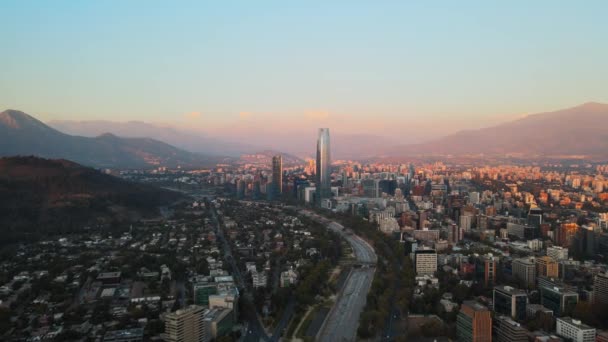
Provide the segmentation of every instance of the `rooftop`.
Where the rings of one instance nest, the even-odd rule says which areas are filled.
[[[564,317],[562,318],[557,318],[558,321],[562,321],[567,323],[573,325],[577,326],[579,329],[589,330],[590,329],[596,329],[583,323],[579,320],[569,317]]]
[[[471,308],[475,311],[488,311],[488,308],[485,306],[475,301],[464,301],[463,304]]]

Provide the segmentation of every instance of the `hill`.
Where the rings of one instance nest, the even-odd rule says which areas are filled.
[[[525,157],[543,156],[548,157],[581,156],[600,158],[608,158],[608,132],[605,127],[605,123],[608,118],[608,104],[592,103],[587,103],[572,108],[551,112],[529,115],[521,119],[491,127],[475,130],[463,131],[426,143],[402,146],[391,149],[390,154],[394,156],[437,155],[458,155],[475,154],[498,155],[510,154]]]
[[[207,136],[201,132],[185,129],[165,126],[139,121],[117,122],[100,120],[86,121],[56,120],[48,122],[48,125],[62,132],[74,135],[89,137],[95,137],[108,132],[118,136],[138,138],[152,137],[182,149],[192,152],[213,155],[225,155],[234,157],[238,157],[241,153],[251,153],[261,149],[248,144],[231,142]]]
[[[34,157],[0,158],[0,225],[4,239],[10,236],[17,236],[21,233],[44,233],[76,230],[87,224],[114,221],[128,221],[145,217],[158,216],[158,208],[184,198],[181,194],[147,185],[134,183],[111,176],[66,160],[51,160]]]
[[[85,165],[104,168],[143,168],[157,166],[167,166],[171,167],[182,166],[204,166],[216,164],[221,158],[201,155],[188,152],[160,141],[148,138],[124,138],[111,134],[103,134],[93,138],[68,135],[50,127],[26,113],[14,110],[7,110],[0,113],[0,156],[34,155],[46,158],[60,158],[72,160]]]

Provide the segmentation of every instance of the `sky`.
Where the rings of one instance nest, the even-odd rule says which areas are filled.
[[[487,126],[529,114],[571,107],[589,101],[608,102],[608,43],[608,1],[330,1],[22,1],[4,0],[0,2],[0,110],[7,108],[23,110],[43,120],[138,120],[184,126],[217,135],[247,139],[253,135],[309,131],[323,125],[338,132],[381,135],[402,141],[446,134],[461,129]]]

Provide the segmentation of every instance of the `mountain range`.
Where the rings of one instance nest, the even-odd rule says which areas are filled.
[[[550,112],[530,115],[520,119],[491,127],[474,130],[461,131],[451,135],[425,143],[397,146],[388,150],[387,154],[394,156],[446,155],[471,155],[475,154],[494,155],[516,155],[523,158],[540,156],[551,157],[582,156],[600,158],[608,158],[608,130],[606,126],[608,119],[608,104],[590,102],[572,108]]]
[[[180,128],[138,121],[119,122],[102,120],[84,121],[58,120],[48,122],[48,125],[59,131],[69,134],[88,137],[95,137],[109,132],[117,136],[135,138],[153,138],[187,151],[209,155],[217,155],[237,157],[244,153],[254,153],[264,148],[250,144],[238,143],[210,137],[201,132]]]
[[[63,158],[94,167],[144,168],[158,165],[192,167],[209,166],[224,162],[236,162],[236,158],[216,156],[240,155],[240,162],[248,162],[257,155],[269,156],[275,152],[268,148],[263,151],[257,146],[231,142],[206,136],[197,132],[135,121],[123,123],[104,121],[52,121],[53,128],[22,112],[14,110],[8,110],[0,113],[0,156],[25,155],[35,155],[48,158]],[[417,144],[397,145],[394,141],[372,134],[347,135],[343,134],[332,134],[332,159],[368,159],[378,157],[402,158],[419,156],[464,155],[511,155],[523,158],[580,156],[604,159],[608,159],[608,131],[605,123],[608,118],[608,104],[590,102],[572,108],[551,112],[529,115],[521,119],[481,129],[461,131],[432,141]],[[298,156],[314,157],[314,136],[295,135],[287,138],[278,134],[276,138],[289,139],[292,145],[282,147],[286,161],[300,162]]]
[[[23,112],[15,110],[7,110],[0,113],[0,156],[29,155],[34,155],[46,158],[58,158],[67,159],[82,164],[102,168],[146,168],[159,165],[174,167],[181,166],[195,166],[214,165],[223,159],[219,157],[213,157],[189,152],[175,147],[161,141],[149,138],[126,138],[107,133],[94,137],[85,137],[66,134],[48,126],[35,118]]]

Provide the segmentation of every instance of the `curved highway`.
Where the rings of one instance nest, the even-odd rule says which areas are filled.
[[[346,232],[344,228],[341,224],[334,222],[308,211],[302,211],[302,213],[322,223],[326,224],[327,228],[339,234],[349,243],[355,254],[358,263],[365,265],[359,268],[353,268],[338,295],[336,302],[326,318],[317,336],[317,340],[322,341],[355,341],[359,322],[360,315],[365,306],[367,295],[371,287],[375,270],[374,266],[377,261],[377,257],[372,246],[356,235]]]

